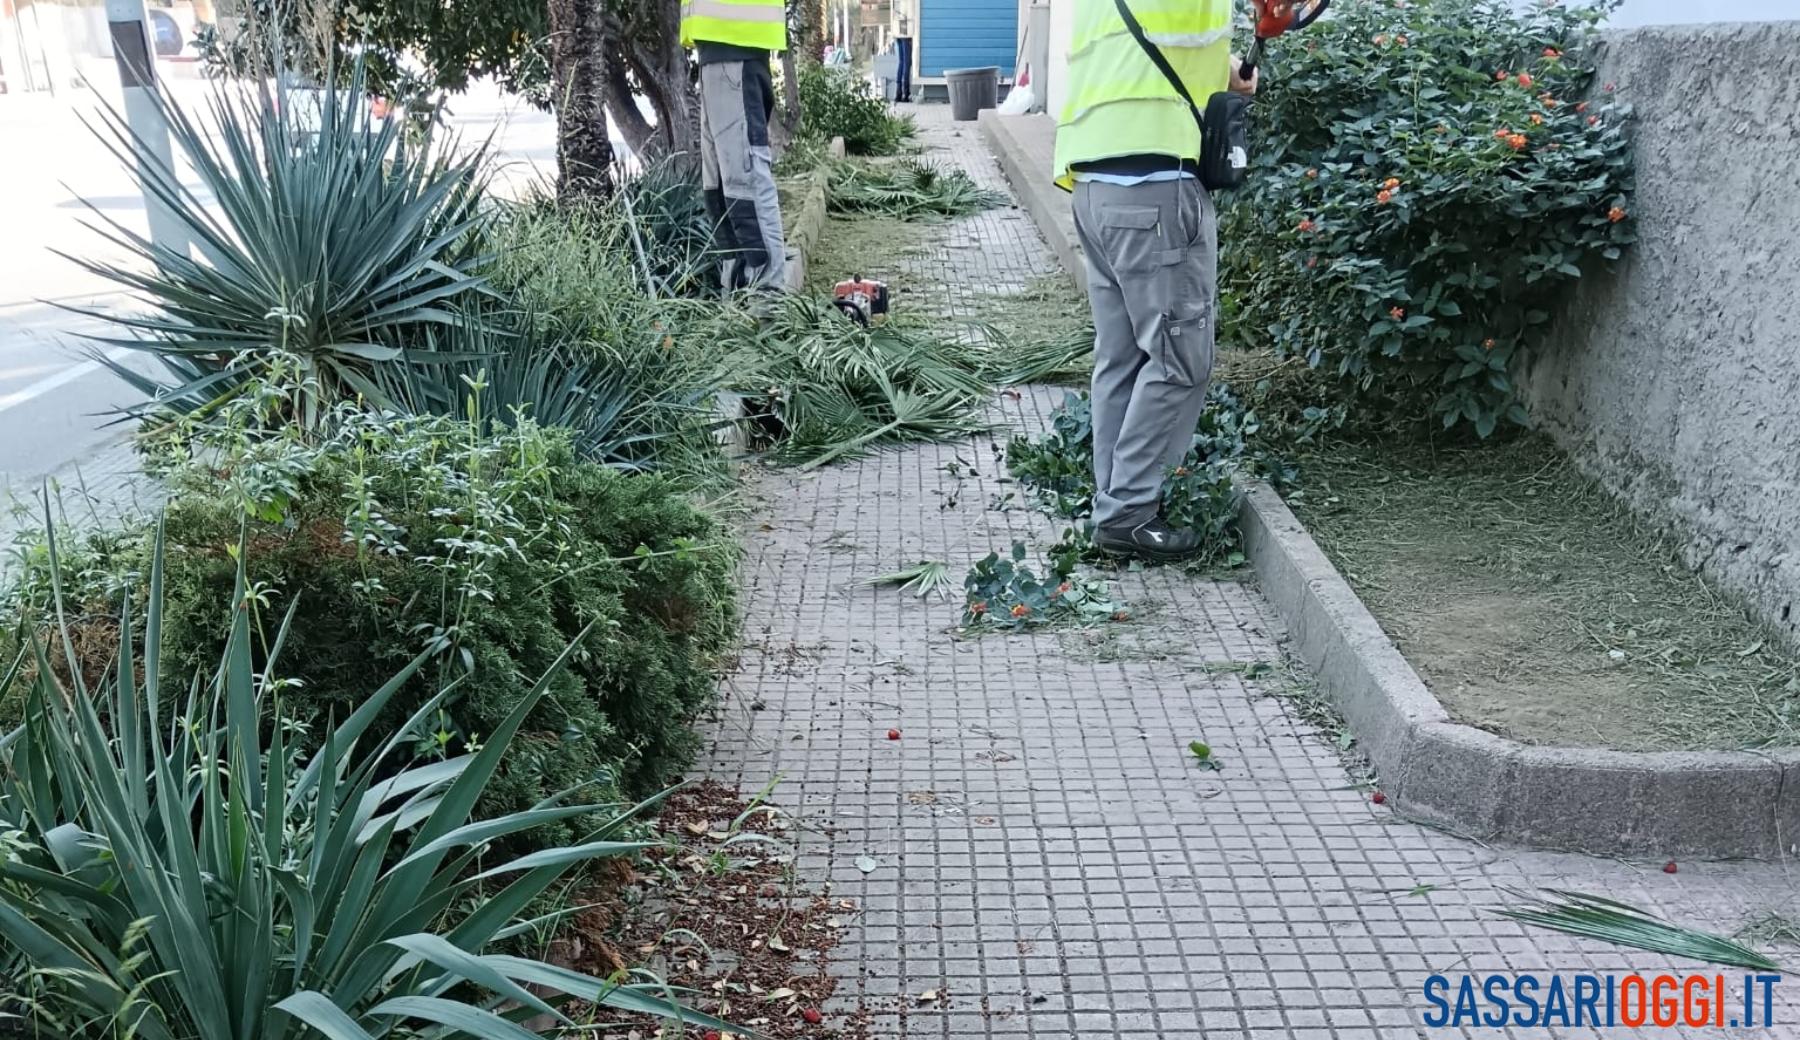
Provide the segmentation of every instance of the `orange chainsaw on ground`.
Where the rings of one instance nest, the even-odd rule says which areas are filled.
[[[856,274],[850,279],[837,283],[834,288],[833,299],[834,306],[858,324],[867,327],[879,316],[885,316],[889,311],[889,291],[885,283]]]

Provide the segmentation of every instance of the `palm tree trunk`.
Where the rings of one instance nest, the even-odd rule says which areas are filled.
[[[605,116],[605,102],[607,90],[605,33],[602,0],[546,0],[551,36],[552,103],[557,119],[558,197],[564,201],[607,197],[613,189],[613,153]]]

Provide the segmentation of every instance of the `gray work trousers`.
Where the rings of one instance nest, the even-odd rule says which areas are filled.
[[[1165,476],[1189,451],[1204,402],[1214,357],[1217,235],[1216,215],[1211,199],[1196,179],[1187,178],[1126,186],[1096,181],[1077,182],[1074,195],[1075,224],[1086,261],[1089,296],[1096,328],[1095,363],[1092,386],[1092,422],[1096,487],[1093,517],[1098,526],[1114,530],[1130,529],[1157,516]]]
[[[702,179],[708,213],[714,227],[715,245],[721,257],[721,275],[724,288],[766,287],[781,288],[786,280],[786,255],[777,187],[772,171],[769,124],[775,100],[768,60],[702,63],[700,73]]]

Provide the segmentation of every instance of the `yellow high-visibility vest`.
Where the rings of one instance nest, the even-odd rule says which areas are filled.
[[[1058,186],[1073,188],[1072,165],[1139,153],[1198,160],[1201,153],[1200,132],[1188,106],[1131,35],[1112,0],[1075,0],[1075,20],[1067,63],[1068,89],[1059,122],[1054,162]],[[1197,104],[1203,108],[1211,95],[1229,87],[1231,0],[1126,0],[1149,40],[1158,46]]]
[[[682,45],[692,48],[700,40],[778,52],[787,48],[785,7],[782,0],[682,0],[680,31]]]

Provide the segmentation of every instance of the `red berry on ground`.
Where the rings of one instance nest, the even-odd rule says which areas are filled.
[[[1670,861],[1663,866],[1663,872],[1669,874],[1676,874],[1678,869],[1676,862]]]
[[[890,729],[887,733],[887,740],[896,741],[901,739],[901,731],[897,729]]]
[[[810,1024],[817,1024],[821,1023],[823,1018],[822,1014],[818,1009],[812,1008],[807,1008],[802,1013],[804,1020]]]
[[[1374,792],[1371,799],[1373,803],[1379,805],[1385,803],[1386,799],[1385,793],[1379,790]]]
[[[714,1030],[709,1030],[704,1035],[703,1040],[722,1040],[720,1031]]]

